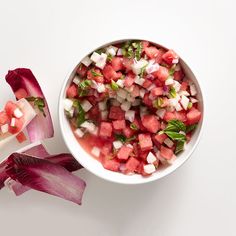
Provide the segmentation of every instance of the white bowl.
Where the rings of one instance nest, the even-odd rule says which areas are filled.
[[[190,142],[186,145],[186,149],[182,153],[178,154],[177,158],[172,165],[166,166],[157,171],[149,177],[143,177],[137,174],[131,175],[125,175],[121,173],[115,172],[110,171],[103,168],[102,164],[87,153],[80,145],[77,141],[71,129],[68,121],[64,113],[63,104],[63,99],[65,98],[66,90],[73,78],[76,72],[79,63],[75,66],[73,70],[70,74],[65,80],[62,87],[59,99],[59,121],[62,135],[67,146],[70,151],[75,158],[88,170],[94,174],[106,180],[118,183],[125,184],[136,184],[147,183],[152,181],[157,180],[173,172],[185,162],[190,156],[192,154],[198,143],[200,138],[203,124],[204,112],[204,107],[202,91],[200,87],[199,82],[191,70],[185,62],[181,58],[180,60],[181,65],[187,77],[193,81],[197,87],[198,93],[199,106],[202,112],[202,118],[196,129],[192,138]],[[125,39],[108,43],[101,46],[99,48],[105,47],[111,44],[115,44],[129,40],[141,40],[139,39]],[[164,48],[162,45],[154,43],[148,40],[148,41],[157,46],[160,46]],[[87,55],[85,55],[77,61],[79,62]],[[97,47],[96,49],[92,50],[88,55],[94,51],[98,49]]]

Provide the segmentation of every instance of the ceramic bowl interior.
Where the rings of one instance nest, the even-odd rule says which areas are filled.
[[[114,172],[104,169],[100,162],[97,161],[84,150],[77,141],[73,134],[68,121],[64,113],[63,106],[63,100],[65,97],[66,89],[70,84],[75,75],[78,66],[83,57],[82,57],[69,75],[65,80],[61,90],[59,101],[59,119],[62,135],[67,146],[70,151],[75,158],[88,170],[94,174],[104,179],[114,182],[124,184],[138,184],[150,182],[161,178],[173,172],[185,162],[190,156],[196,147],[199,141],[202,128],[203,124],[204,112],[203,98],[202,91],[200,87],[199,83],[195,76],[183,59],[180,60],[181,65],[187,77],[194,82],[198,90],[197,98],[199,101],[199,106],[202,112],[202,118],[190,142],[186,145],[186,149],[181,153],[177,157],[177,158],[172,165],[165,166],[157,171],[149,177],[143,177],[137,174],[131,175],[125,175],[121,173]],[[123,42],[129,40],[140,40],[138,39],[127,39],[115,41],[105,44],[100,47],[95,49],[86,55],[92,54],[91,53],[96,50],[105,47],[111,44],[115,44]],[[160,47],[166,48],[161,45],[151,42],[153,44]]]

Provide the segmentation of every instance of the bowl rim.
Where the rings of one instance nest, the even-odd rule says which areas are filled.
[[[154,181],[159,180],[175,172],[179,168],[185,164],[190,158],[198,145],[202,135],[205,124],[205,113],[206,107],[204,95],[205,94],[203,89],[202,82],[197,79],[196,73],[192,71],[191,67],[180,56],[180,58],[188,68],[196,79],[201,93],[202,107],[202,111],[201,126],[197,137],[195,142],[182,162],[174,167],[170,171],[166,171],[163,175],[156,175],[155,178],[143,178],[142,181],[129,182],[121,181],[118,179],[113,180],[95,171],[78,158],[77,156],[70,147],[69,143],[65,136],[64,129],[64,125],[63,121],[64,111],[65,110],[61,109],[65,91],[67,83],[71,76],[74,71],[81,62],[83,58],[89,55],[93,52],[101,48],[114,44],[122,42],[134,40],[141,41],[147,41],[154,45],[161,47],[168,50],[167,47],[148,39],[134,38],[122,38],[124,39],[113,40],[107,43],[105,43],[98,47],[92,50],[88,53],[83,56],[80,56],[78,60],[73,64],[73,66],[66,76],[61,87],[58,103],[58,112],[60,132],[67,147],[77,161],[87,170],[94,175],[110,182],[115,183],[129,185],[138,185],[148,183],[150,183]],[[98,161],[95,158],[94,161]],[[88,155],[92,156],[89,153]],[[108,171],[110,170],[105,170]]]

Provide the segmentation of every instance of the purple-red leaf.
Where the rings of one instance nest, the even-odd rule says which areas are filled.
[[[48,138],[53,137],[54,133],[52,121],[47,102],[39,84],[32,72],[28,69],[23,68],[19,68],[8,72],[6,76],[6,81],[11,87],[17,99],[24,97],[29,99],[34,106],[37,111],[37,115],[30,123],[27,127],[28,132],[31,143],[38,141]],[[33,100],[36,98],[37,100]]]
[[[45,147],[44,148],[43,144],[39,144],[39,145],[34,146],[28,149],[23,152],[22,153],[30,155],[44,159],[45,158],[48,156],[50,156],[50,155],[47,151]]]
[[[73,202],[81,205],[82,196],[86,185],[85,182],[78,177],[72,174],[63,167],[55,164],[49,161],[33,157],[25,154],[14,153],[7,159],[7,163],[6,174],[14,180],[19,182],[23,185],[27,186],[33,189],[51,194]]]

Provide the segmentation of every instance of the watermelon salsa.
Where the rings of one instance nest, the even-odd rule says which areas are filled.
[[[108,170],[129,174],[137,173],[147,177],[156,171],[161,165],[171,164],[176,159],[176,155],[182,151],[191,138],[193,132],[201,118],[201,112],[198,106],[196,85],[186,77],[179,61],[179,57],[174,51],[155,46],[146,41],[129,41],[99,49],[83,59],[79,65],[73,80],[67,89],[64,104],[64,109],[73,131],[79,143]]]

